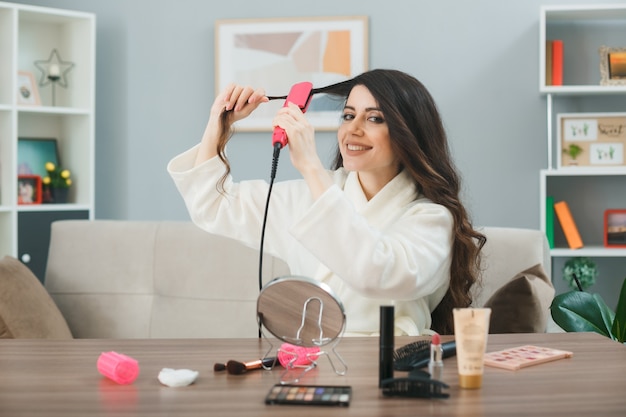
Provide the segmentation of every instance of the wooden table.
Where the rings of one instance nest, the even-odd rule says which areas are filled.
[[[231,359],[249,361],[262,356],[269,346],[266,341],[255,339],[85,340],[58,341],[48,340],[0,340],[0,416],[155,416],[291,416],[295,414],[306,416],[473,416],[622,416],[626,414],[626,347],[597,334],[586,333],[530,334],[489,335],[488,351],[530,344],[574,351],[574,357],[514,371],[486,367],[482,390],[462,390],[458,387],[455,358],[445,359],[444,379],[450,386],[450,398],[436,400],[383,397],[378,388],[378,338],[345,338],[337,348],[349,367],[347,376],[336,376],[326,358],[299,383],[313,384],[351,385],[353,389],[352,405],[344,408],[265,405],[264,398],[271,387],[278,382],[282,368],[269,371],[255,370],[239,376],[213,372],[213,364]],[[141,374],[132,385],[118,385],[100,375],[96,369],[96,360],[101,352],[111,350],[126,354],[139,360]],[[181,388],[169,388],[158,383],[157,376],[162,368],[185,368],[200,371],[196,384]],[[417,338],[396,338],[397,348]]]

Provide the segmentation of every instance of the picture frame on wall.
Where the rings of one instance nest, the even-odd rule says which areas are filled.
[[[43,178],[47,175],[45,164],[52,161],[57,167],[60,163],[59,150],[56,138],[18,138],[18,175],[38,175]]]
[[[611,247],[626,248],[626,209],[609,209],[605,211],[604,218],[604,243],[605,247]]]
[[[315,89],[349,79],[367,70],[368,66],[368,16],[349,16],[343,17],[283,18],[269,19],[217,20],[215,27],[215,45],[216,85],[217,94],[233,83],[263,88],[268,96],[286,96],[293,84],[305,81],[310,81]],[[338,126],[343,103],[324,94],[314,96],[308,109],[307,118],[316,130],[335,130]],[[236,123],[235,127],[241,131],[271,131],[273,118],[280,107],[284,104],[284,100],[274,100],[259,107],[248,117]]]
[[[605,170],[617,167],[626,167],[626,113],[566,113],[557,115],[557,169],[572,169],[579,168]]]
[[[626,85],[626,47],[615,48],[615,47],[601,46],[599,50],[600,56],[600,62],[601,84],[606,86],[615,85]]]
[[[18,194],[17,196],[19,205],[38,204],[42,204],[42,178],[38,175],[18,175]]]
[[[17,104],[22,105],[30,105],[37,106],[41,105],[41,100],[39,94],[38,87],[32,72],[26,71],[18,71],[17,94]]]

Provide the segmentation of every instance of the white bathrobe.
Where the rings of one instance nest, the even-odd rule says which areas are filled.
[[[452,241],[452,216],[446,208],[420,196],[408,175],[400,173],[369,201],[365,198],[356,173],[340,169],[331,173],[335,184],[315,201],[303,179],[274,183],[269,207],[263,251],[286,261],[293,275],[307,276],[328,284],[340,299],[346,311],[346,335],[376,335],[379,330],[379,305],[395,305],[395,335],[410,335],[429,334],[431,312],[442,299],[449,285]],[[261,180],[234,182],[229,175],[225,184],[226,196],[217,191],[216,184],[225,171],[223,163],[216,157],[193,168],[197,150],[196,146],[170,160],[168,170],[185,202],[193,222],[206,231],[235,239],[250,247],[259,249],[263,217],[269,184]]]

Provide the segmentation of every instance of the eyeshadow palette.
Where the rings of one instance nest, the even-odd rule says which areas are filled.
[[[512,370],[517,370],[526,367],[573,356],[572,352],[530,345],[526,345],[504,350],[491,352],[485,354],[485,359],[484,364],[489,366],[502,368]]]
[[[302,385],[289,385],[275,384],[264,399],[266,404],[304,405],[346,406],[349,406],[351,395],[351,386],[324,386]]]

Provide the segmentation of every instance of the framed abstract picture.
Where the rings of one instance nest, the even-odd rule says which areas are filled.
[[[348,79],[367,70],[368,56],[368,21],[366,16],[341,17],[223,20],[216,21],[215,37],[216,89],[218,93],[231,83],[264,88],[267,94],[273,96],[286,96],[292,85],[304,81],[310,81],[315,89]],[[309,106],[307,117],[317,130],[333,130],[337,128],[342,104],[323,95],[316,95]],[[252,115],[236,124],[237,130],[258,131],[271,131],[274,114],[284,104],[280,99],[260,106]]]

